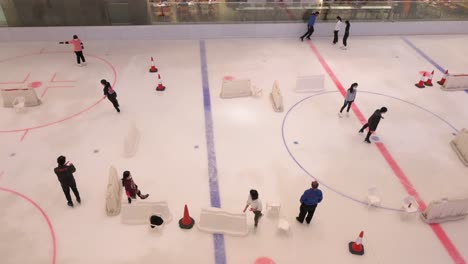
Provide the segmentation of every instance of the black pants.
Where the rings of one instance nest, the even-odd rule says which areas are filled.
[[[343,44],[346,48],[347,44],[347,40],[349,36],[349,32],[345,32],[344,36],[343,37]]]
[[[254,217],[254,222],[255,228],[258,224],[259,219],[263,214],[260,212],[262,211],[253,211],[253,212],[255,216]]]
[[[82,51],[75,51],[77,62],[79,64],[82,62],[80,61],[85,62],[86,62],[85,59],[85,58]]]
[[[303,222],[305,217],[306,217],[306,222],[309,224],[311,221],[315,211],[317,205],[309,205],[301,204],[300,208],[300,212],[298,218],[298,219],[301,223]],[[306,216],[307,213],[307,218]]]
[[[72,203],[71,197],[70,194],[70,189],[72,190],[77,200],[79,201],[81,200],[80,197],[78,190],[76,186],[76,182],[72,181],[74,182],[62,183],[61,182],[62,189],[65,195],[68,202],[71,203]]]
[[[334,30],[334,35],[333,44],[336,44],[338,41],[338,33],[339,31],[338,30]]]
[[[342,112],[345,108],[347,105],[347,112],[349,112],[352,104],[354,102],[352,101],[346,101],[345,99],[344,104],[341,109],[340,112],[341,114]]]
[[[372,132],[369,128],[369,130],[366,136],[366,140],[369,140],[372,133]],[[365,131],[363,130],[369,127],[368,123],[366,123],[360,130],[361,132]]]
[[[308,26],[308,30],[302,37],[301,35],[302,40],[304,37],[311,38],[309,37],[313,34],[314,30],[314,27],[312,26]]]
[[[112,103],[114,107],[117,111],[118,112],[120,112],[118,100],[117,102],[117,94],[115,92],[112,94],[107,95],[108,100]]]

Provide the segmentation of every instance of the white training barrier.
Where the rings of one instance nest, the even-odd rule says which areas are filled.
[[[456,137],[450,143],[451,146],[458,156],[464,165],[468,167],[468,130],[464,128],[460,131],[459,131]]]
[[[240,236],[246,236],[249,232],[246,214],[242,213],[231,213],[220,210],[222,209],[216,208],[211,207],[209,208],[202,209],[199,222],[198,223],[198,228],[202,231],[210,233],[224,234]]]
[[[466,217],[468,213],[468,199],[440,199],[442,200],[431,202],[429,205],[421,214],[421,219],[425,222],[429,224],[434,223],[441,223],[441,222],[457,220],[462,219]]]
[[[295,92],[302,93],[308,93],[319,92],[324,90],[324,82],[325,78],[324,75],[314,75],[310,76],[301,76],[297,77],[296,84]]]
[[[221,93],[220,96],[222,98],[226,98],[245,97],[252,96],[252,90],[251,83],[249,79],[240,79],[238,80],[223,80]]]
[[[468,74],[461,74],[457,75],[448,75],[444,85],[441,86],[441,89],[447,91],[458,91],[467,90],[468,88]]]
[[[128,158],[129,158],[133,157],[136,153],[137,151],[140,138],[140,133],[136,126],[134,122],[132,122],[130,126],[129,130],[124,140],[124,156]]]
[[[274,111],[279,112],[283,112],[284,108],[283,105],[283,98],[280,91],[278,84],[279,83],[275,80],[273,84],[273,86],[271,94],[271,98],[273,106]]]
[[[26,88],[24,89],[1,89],[0,92],[1,95],[3,100],[3,106],[5,107],[12,108],[16,106],[14,105],[19,103],[17,98],[23,98],[21,101],[23,102],[22,106],[25,107],[31,107],[40,105],[42,103],[40,99],[38,97],[35,91],[35,89],[30,89]]]
[[[109,172],[109,176],[106,194],[106,212],[108,216],[114,216],[119,214],[121,210],[122,196],[122,182],[118,177],[118,173],[114,166],[111,166]]]
[[[125,202],[122,206],[121,218],[121,222],[125,224],[148,224],[149,220],[152,215],[159,215],[164,221],[164,223],[169,223],[172,219],[172,214],[171,214],[166,201],[154,202],[132,200],[131,205]]]

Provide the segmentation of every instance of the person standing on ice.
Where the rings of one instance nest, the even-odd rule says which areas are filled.
[[[350,24],[349,20],[346,20],[345,23],[346,24],[345,31],[343,38],[343,46],[340,48],[346,50],[347,48],[347,40],[349,36]]]
[[[299,216],[295,218],[298,222],[302,224],[305,218],[307,224],[310,224],[317,206],[322,200],[323,196],[322,192],[318,188],[319,185],[317,181],[313,181],[311,185],[312,188],[309,189],[304,192],[300,199],[301,204],[300,209]]]
[[[371,143],[370,138],[371,134],[376,131],[376,130],[381,119],[384,119],[382,115],[382,114],[386,113],[388,109],[386,107],[382,107],[382,108],[376,110],[368,120],[368,124],[367,122],[359,131],[359,133],[363,133],[364,131],[364,129],[369,128],[369,130],[366,137],[364,141],[370,144]]]
[[[252,189],[250,192],[246,205],[243,211],[245,214],[245,212],[249,206],[251,207],[250,210],[251,211],[254,213],[254,226],[256,227],[258,226],[258,222],[261,216],[263,216],[262,212],[262,203],[260,199],[258,198],[259,196],[257,190]]]
[[[345,108],[347,106],[346,116],[348,117],[349,115],[349,111],[353,102],[354,102],[357,92],[358,83],[353,83],[349,89],[347,91],[343,106],[342,107],[340,110],[339,115],[339,117],[342,117],[342,112]]]
[[[314,30],[314,25],[316,21],[316,19],[319,14],[318,10],[317,12],[313,13],[309,18],[308,25],[307,23],[308,28],[307,32],[304,35],[300,37],[300,38],[302,42],[305,36],[308,40],[310,40],[310,36],[313,34]]]
[[[142,195],[140,190],[139,190],[137,185],[135,184],[129,171],[124,171],[122,180],[122,184],[125,188],[126,194],[128,199],[128,203],[131,203],[132,199],[136,199],[136,196],[141,197],[139,198],[143,200],[147,198],[148,198],[149,194]]]
[[[74,35],[72,40],[63,42],[59,42],[59,44],[69,44],[73,45],[73,49],[76,55],[77,64],[78,66],[82,66],[86,65],[86,61],[84,55],[83,56],[83,51],[84,47],[82,42],[78,37],[77,35]]]
[[[117,94],[108,81],[102,78],[101,83],[104,87],[103,90],[104,94],[107,98],[113,105],[116,110],[116,111],[120,113],[120,108],[119,104],[117,100]]]
[[[78,203],[81,203],[81,199],[76,184],[73,174],[76,170],[76,169],[72,163],[66,162],[66,157],[60,155],[57,159],[58,167],[55,168],[54,171],[57,176],[60,183],[63,191],[68,202],[68,206],[72,207],[74,206],[70,195],[70,189],[72,190],[75,196]]]
[[[341,27],[342,21],[341,17],[339,16],[337,16],[336,19],[337,19],[337,23],[336,23],[334,31],[334,35],[333,44],[336,44],[338,41],[338,33]]]

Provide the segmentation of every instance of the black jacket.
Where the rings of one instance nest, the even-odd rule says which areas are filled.
[[[380,109],[377,109],[373,114],[368,120],[369,129],[372,131],[374,131],[376,130],[379,123],[382,118],[382,115]]]
[[[60,166],[60,165],[54,169],[54,171],[58,178],[61,184],[65,184],[72,183],[75,181],[73,174],[76,170],[77,169],[73,166],[75,165],[64,165]]]
[[[107,96],[116,96],[116,94],[115,90],[112,89],[110,84],[111,83],[107,82],[103,90],[104,95]]]

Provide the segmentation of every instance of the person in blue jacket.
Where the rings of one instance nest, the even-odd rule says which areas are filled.
[[[300,199],[301,204],[299,216],[295,218],[297,221],[302,224],[305,218],[307,224],[310,224],[316,208],[318,204],[322,201],[323,197],[322,191],[318,189],[319,185],[317,181],[313,181],[311,185],[311,189],[306,190]]]
[[[308,22],[308,29],[306,33],[302,36],[300,38],[302,42],[304,38],[305,37],[310,40],[310,36],[313,34],[314,30],[314,26],[316,19],[319,14],[318,10],[317,12],[316,12],[312,14],[311,15]]]

